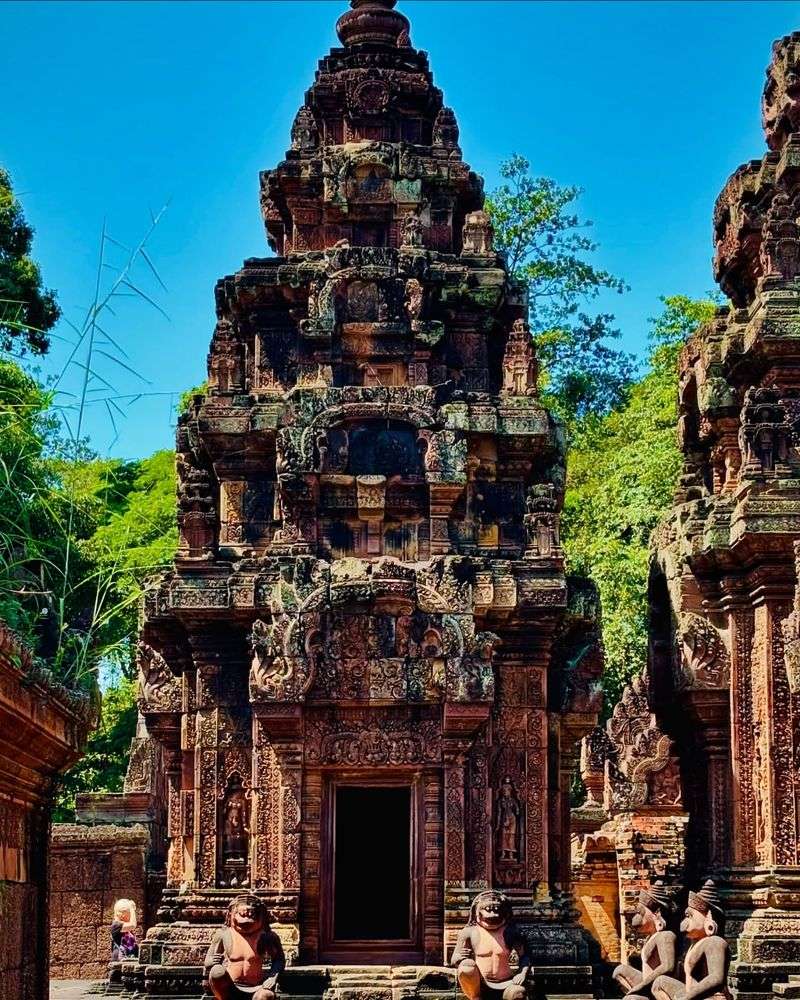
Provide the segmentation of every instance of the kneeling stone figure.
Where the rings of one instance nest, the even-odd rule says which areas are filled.
[[[726,1000],[730,995],[727,990],[727,977],[730,960],[730,950],[725,938],[719,933],[722,916],[722,907],[713,882],[709,879],[698,892],[690,892],[684,918],[680,929],[690,943],[683,965],[684,981],[663,974],[655,980],[652,990],[654,1000]]]
[[[652,996],[653,983],[661,976],[674,974],[677,955],[677,936],[668,926],[668,917],[674,909],[674,903],[663,883],[657,882],[648,890],[642,890],[639,895],[636,912],[631,925],[647,937],[641,952],[641,970],[627,964],[618,965],[613,972],[613,977],[623,990],[626,1000],[649,1000]]]
[[[530,957],[525,939],[513,921],[512,908],[507,896],[495,891],[485,891],[476,896],[472,904],[469,922],[460,932],[451,959],[451,965],[456,967],[458,982],[468,1000],[499,998],[503,1000],[522,1000],[525,996],[525,985],[530,969]],[[513,976],[509,960],[512,950],[516,952],[519,960],[519,972]]]
[[[208,986],[216,1000],[274,1000],[277,976],[285,967],[285,958],[280,939],[270,928],[266,909],[262,901],[254,896],[244,895],[236,898],[230,905],[224,927],[216,931],[205,958],[204,969]],[[269,975],[265,977],[264,963],[266,958],[270,959]]]

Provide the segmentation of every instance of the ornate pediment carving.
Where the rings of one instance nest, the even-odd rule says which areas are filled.
[[[583,739],[581,749],[581,773],[588,788],[599,790],[598,775],[603,771],[603,804],[606,811],[612,813],[650,807],[682,807],[682,794],[678,762],[672,751],[672,741],[660,728],[649,704],[647,675],[644,671],[624,688],[622,695],[604,729],[598,728]]]
[[[137,646],[137,657],[139,684],[138,705],[143,714],[181,712],[182,700],[180,682],[178,677],[173,674],[162,654],[141,640]]]
[[[687,614],[682,617],[682,626],[679,632],[680,670],[678,681],[679,686],[693,688],[726,688],[730,680],[730,657],[720,632],[707,619],[695,614]]]

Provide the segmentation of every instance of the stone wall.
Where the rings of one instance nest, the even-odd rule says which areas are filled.
[[[78,824],[59,824],[53,827],[51,842],[50,884],[51,889],[50,974],[52,979],[101,979],[105,977],[110,956],[110,928],[115,900],[124,897],[135,901],[140,919],[146,911],[147,895],[146,860],[150,836],[143,825],[124,827],[109,824],[94,826]]]
[[[115,900],[126,897],[136,902],[140,937],[154,923],[164,881],[166,817],[163,762],[157,745],[140,730],[132,743],[123,793],[87,793],[76,796],[76,823],[53,825],[51,839],[51,950],[50,973],[52,979],[90,979],[105,978],[110,957],[110,926]]]
[[[53,795],[58,775],[78,759],[92,719],[87,700],[56,685],[48,674],[35,668],[29,650],[0,622],[0,980],[3,997],[15,1000],[45,1000],[48,993],[47,845]]]

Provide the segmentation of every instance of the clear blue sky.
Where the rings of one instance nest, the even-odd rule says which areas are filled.
[[[36,233],[35,253],[66,314],[77,320],[92,295],[99,234],[104,217],[115,238],[134,242],[147,227],[149,209],[172,199],[150,249],[169,291],[158,296],[171,321],[130,302],[107,325],[155,393],[178,392],[202,380],[213,321],[213,286],[217,277],[235,271],[246,257],[268,253],[258,209],[258,171],[276,164],[288,145],[289,127],[320,58],[335,42],[334,23],[346,0],[266,3],[4,3],[0,12],[5,37],[0,160],[10,171]],[[599,263],[625,278],[632,291],[607,303],[616,312],[627,348],[641,353],[646,347],[647,318],[657,312],[659,294],[701,295],[713,286],[710,267],[712,203],[726,178],[741,162],[764,154],[759,118],[760,91],[773,39],[800,26],[798,3],[556,3],[402,0],[399,7],[412,19],[412,43],[429,52],[436,81],[457,113],[465,158],[495,186],[499,162],[515,150],[527,155],[537,172],[585,188],[581,212],[595,223]],[[131,406],[116,441],[101,407],[90,408],[88,426],[95,448],[131,458],[173,444],[169,396],[153,396]],[[114,376],[120,392],[134,393],[140,386],[122,370]],[[57,345],[44,370],[55,371],[63,363],[64,349]]]

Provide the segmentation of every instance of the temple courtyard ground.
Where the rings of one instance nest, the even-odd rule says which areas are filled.
[[[90,981],[58,980],[50,980],[50,1000],[84,1000],[85,997],[96,996],[104,984]]]

